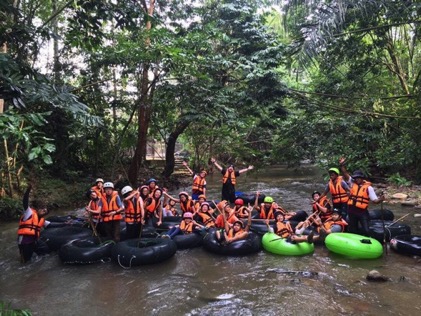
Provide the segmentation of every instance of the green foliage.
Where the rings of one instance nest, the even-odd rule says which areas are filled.
[[[10,220],[17,219],[21,215],[22,207],[22,201],[19,199],[15,199],[7,197],[4,197],[0,199],[0,219],[5,220]],[[0,312],[1,310],[1,303],[0,305]]]
[[[30,311],[26,309],[14,309],[11,307],[11,303],[0,302],[0,315],[5,316],[30,316],[32,315],[31,311]]]
[[[391,175],[387,178],[388,182],[389,182],[399,187],[408,187],[412,185],[412,182],[401,176],[398,171],[398,173],[396,173]]]

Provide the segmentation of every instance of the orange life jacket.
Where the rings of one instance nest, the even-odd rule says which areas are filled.
[[[103,188],[99,189],[101,188],[98,188],[96,185],[90,188],[92,189],[89,190],[95,191],[99,199],[100,198],[103,196],[105,196],[105,192]]]
[[[227,169],[223,177],[223,183],[226,183],[229,177],[231,180],[232,185],[235,185],[236,184],[236,180],[235,171],[231,172],[230,174]]]
[[[198,212],[197,215],[199,215],[201,217],[201,221],[206,228],[213,227],[215,227],[215,223],[212,217],[206,213],[202,212]]]
[[[347,193],[343,188],[341,184],[343,180],[342,176],[338,176],[336,180],[336,181],[335,185],[331,179],[329,182],[329,190],[331,194],[332,198],[332,202],[335,204],[348,202],[348,197]]]
[[[348,224],[347,222],[342,219],[341,219],[337,221],[333,221],[332,219],[328,219],[323,225],[327,230],[329,230],[331,229],[333,225],[340,225],[342,228],[342,233],[345,229],[345,228]]]
[[[191,234],[193,232],[194,226],[193,222],[191,220],[191,222],[187,224],[185,221],[186,220],[182,220],[179,227],[181,231],[183,231],[184,234]]]
[[[173,216],[177,216],[178,215],[177,211],[175,207],[168,204],[167,203],[164,207],[165,211],[167,212],[171,212]]]
[[[275,233],[279,236],[283,238],[286,238],[290,236],[292,232],[290,230],[287,224],[283,222],[276,222],[276,228]]]
[[[102,199],[102,208],[101,215],[104,222],[121,220],[122,218],[121,212],[114,215],[110,215],[110,213],[119,210],[120,208],[117,203],[118,192],[114,191],[113,191],[112,195],[109,201],[108,200],[108,196],[102,196],[101,201]]]
[[[360,186],[355,183],[352,186],[350,192],[350,197],[348,201],[348,205],[356,207],[360,209],[366,210],[368,208],[369,202],[369,195],[368,188],[371,184],[370,182],[364,181],[362,185]]]
[[[97,211],[99,207],[99,203],[101,199],[100,195],[99,198],[95,200],[91,200],[88,205],[88,208],[94,211]],[[92,215],[92,219],[97,220],[99,221],[101,218],[101,214],[97,213],[99,214],[93,213],[89,213]]]
[[[228,231],[228,236],[229,238],[233,238],[235,235],[240,234],[246,232],[242,229],[241,229],[237,232],[235,232],[233,228],[230,228],[229,233]]]
[[[202,193],[204,192],[205,184],[205,178],[203,178],[200,176],[196,176],[194,179],[192,186],[192,190],[194,193],[198,193],[198,192]]]
[[[313,202],[312,209],[313,213],[314,213],[318,212],[320,219],[324,222],[330,218],[333,212],[333,210],[331,206],[329,209],[328,207],[326,212],[319,211],[318,207],[315,202],[314,204]],[[330,201],[328,200],[327,196],[324,196],[323,198],[318,201],[320,202],[318,202],[321,206],[326,207],[326,205],[330,205]]]
[[[241,206],[237,211],[236,209],[236,214],[238,218],[247,218],[248,216],[247,208],[245,206]]]
[[[21,217],[19,223],[17,234],[20,235],[24,235],[35,236],[38,240],[40,233],[40,231],[43,226],[45,221],[44,218],[40,218],[35,210],[31,208],[32,215],[31,213],[31,215],[27,220],[23,221],[23,214]]]
[[[180,201],[180,207],[182,211],[182,215],[183,214],[186,212],[193,212],[194,210],[193,204],[193,200],[192,200],[189,198],[188,200],[184,202]]]
[[[265,208],[265,204],[263,203],[261,203],[260,210],[260,219],[274,219],[274,209],[273,205],[275,205],[272,203],[270,208],[268,212],[266,212]]]
[[[160,207],[161,203],[160,199],[156,200],[155,198],[150,198],[147,200],[151,202],[144,208],[150,213],[153,213]]]
[[[125,207],[125,222],[128,223],[139,223],[141,220],[142,215],[141,211],[141,207],[140,198],[136,199],[137,198],[133,198],[126,201],[124,201]]]
[[[221,214],[219,214],[215,222],[215,226],[219,228],[225,228],[224,226],[223,215]],[[226,219],[229,224],[234,224],[234,222],[238,221],[238,219],[235,215],[235,212],[231,212],[233,213],[230,213],[227,219]]]

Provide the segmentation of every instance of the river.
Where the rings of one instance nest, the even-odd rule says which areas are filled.
[[[28,308],[35,315],[212,315],[420,315],[421,270],[419,259],[400,255],[390,250],[387,255],[375,260],[351,260],[332,254],[323,246],[317,246],[313,255],[301,257],[283,257],[264,252],[245,257],[222,257],[211,254],[200,248],[178,251],[174,257],[158,265],[137,267],[127,270],[114,263],[106,263],[84,266],[70,266],[61,264],[56,253],[37,258],[28,265],[20,265],[16,243],[16,223],[2,223],[0,237],[0,264],[1,270],[0,301],[10,303],[13,308]],[[243,174],[238,180],[237,189],[246,192],[258,190],[273,197],[287,210],[310,210],[310,195],[313,190],[323,191],[325,182],[316,168],[302,167],[296,170],[277,168]],[[208,176],[208,197],[220,199],[221,176],[216,174]],[[372,268],[391,278],[390,282],[374,283],[366,281],[366,275]],[[404,221],[415,233],[420,234],[421,218],[414,218],[411,213]],[[415,209],[390,206],[397,218]]]

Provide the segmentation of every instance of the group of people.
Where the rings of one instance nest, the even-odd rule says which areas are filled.
[[[222,173],[222,199],[219,203],[209,202],[206,197],[206,171],[202,170],[196,175],[185,162],[184,165],[193,176],[192,195],[182,190],[177,197],[170,196],[166,189],[158,187],[156,179],[152,178],[135,190],[129,185],[123,187],[120,192],[116,191],[112,182],[106,182],[101,178],[96,179],[95,185],[91,187],[89,192],[90,200],[86,207],[86,211],[95,234],[120,241],[120,221],[125,220],[127,238],[140,238],[143,226],[154,222],[159,228],[164,216],[182,216],[181,223],[161,236],[169,239],[179,234],[187,234],[205,231],[213,227],[216,231],[217,239],[223,244],[246,238],[250,229],[253,214],[253,220],[263,220],[271,231],[293,242],[312,242],[321,235],[333,232],[359,232],[357,223],[361,224],[363,234],[368,235],[368,209],[369,201],[380,203],[384,200],[384,196],[377,197],[374,190],[361,171],[355,171],[351,176],[345,166],[345,159],[340,159],[339,168],[334,167],[329,169],[330,179],[323,193],[316,191],[312,193],[312,212],[310,216],[304,211],[288,212],[268,196],[264,197],[263,203],[259,203],[260,192],[256,192],[254,205],[246,205],[242,199],[235,196],[236,178],[248,170],[252,170],[253,166],[236,171],[232,165],[226,168],[221,167],[213,157],[211,161]],[[23,263],[30,260],[42,226],[49,224],[43,219],[48,213],[47,209],[41,205],[37,211],[29,207],[30,186],[25,193],[23,201],[25,210],[20,220],[18,232],[18,242]],[[274,224],[270,226],[270,219],[274,219]],[[327,198],[330,193],[332,202]]]

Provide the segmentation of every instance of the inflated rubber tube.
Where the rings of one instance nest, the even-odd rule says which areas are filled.
[[[393,221],[394,219],[394,214],[391,210],[385,209],[384,210],[378,209],[373,209],[375,210],[370,210],[368,211],[369,213],[370,220],[378,220]]]
[[[74,239],[83,239],[92,236],[92,232],[90,229],[70,226],[66,226],[66,227],[46,229],[41,232],[40,237],[48,246],[50,250],[55,251],[59,250],[61,246],[70,241]]]
[[[314,252],[314,245],[307,242],[294,243],[288,242],[285,238],[281,238],[277,235],[273,233],[266,233],[262,239],[262,244],[264,249],[269,252],[280,255],[291,256],[300,256],[310,254]]]
[[[170,230],[173,227],[180,224],[182,217],[180,216],[167,216],[162,218],[162,222],[160,226],[157,225],[158,220],[154,218],[153,221],[153,226],[157,231],[161,232]]]
[[[45,255],[51,253],[51,249],[48,246],[44,239],[40,238],[39,238],[36,244],[36,249],[34,250],[37,255],[42,256],[40,255]]]
[[[203,241],[203,236],[199,233],[191,233],[189,234],[180,234],[173,237],[172,239],[175,243],[176,244],[178,249],[185,249],[198,247],[202,245]]]
[[[401,235],[395,237],[391,239],[390,244],[392,249],[401,254],[410,255],[421,256],[421,236],[413,235]]]
[[[248,237],[243,240],[236,241],[226,245],[222,245],[217,241],[214,230],[212,230],[204,237],[203,242],[203,247],[207,250],[213,253],[221,255],[232,256],[242,256],[251,254],[259,252],[261,249],[261,241],[259,236],[253,232],[249,232]]]
[[[159,236],[159,235],[156,230],[153,226],[144,225],[141,232],[141,237],[144,238],[155,238]],[[120,241],[123,241],[128,239],[126,235],[126,223],[122,221],[120,227]]]
[[[73,240],[61,246],[58,253],[60,258],[63,263],[68,264],[90,264],[99,262],[110,261],[111,255],[111,251],[115,243],[112,241],[106,241],[98,245],[98,238],[92,238],[86,239],[79,239]]]
[[[143,238],[141,239],[132,239],[120,242],[115,245],[112,250],[112,257],[115,262],[119,263],[120,266],[124,268],[129,268],[135,266],[158,263],[166,260],[172,257],[176,253],[177,247],[174,241],[168,238]]]
[[[254,205],[256,198],[256,194],[254,193],[250,193],[236,192],[236,198],[241,199],[243,200],[245,205],[246,205],[249,203],[252,205]],[[263,203],[265,197],[267,197],[263,194],[260,194],[258,198],[258,203]]]
[[[400,223],[394,223],[391,221],[384,221],[385,229],[383,229],[383,221],[379,220],[373,220],[369,222],[369,227],[370,237],[382,242],[385,236],[386,241],[390,241],[393,237],[401,235],[411,235],[411,230],[410,226]]]
[[[54,228],[64,227],[69,226],[82,227],[86,227],[89,225],[86,221],[85,219],[79,218],[74,217],[74,216],[67,215],[65,216],[50,216],[45,220],[50,222],[50,224],[46,226],[47,229]]]
[[[375,239],[360,235],[356,234],[348,233],[330,233],[325,239],[325,244],[328,249],[332,252],[345,256],[358,259],[374,259],[380,257],[383,253],[383,248],[382,244]]]

